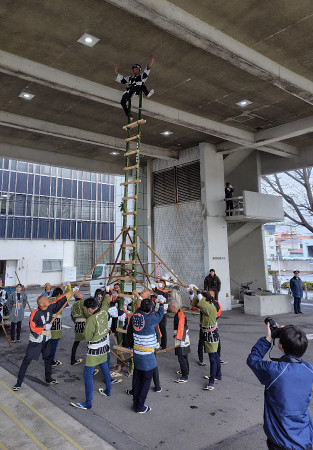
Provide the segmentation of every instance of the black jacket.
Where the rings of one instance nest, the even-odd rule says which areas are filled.
[[[219,292],[221,288],[221,282],[218,276],[215,274],[213,278],[210,274],[204,278],[204,290],[209,291],[209,290],[213,290],[215,292]]]

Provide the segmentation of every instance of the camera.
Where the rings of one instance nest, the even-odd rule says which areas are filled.
[[[271,335],[272,339],[275,339],[280,337],[280,333],[281,329],[278,326],[275,321],[272,317],[266,317],[264,321],[265,324],[269,323],[271,332]]]

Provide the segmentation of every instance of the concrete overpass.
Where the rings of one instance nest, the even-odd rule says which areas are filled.
[[[124,163],[124,117],[119,103],[122,91],[114,80],[113,66],[117,64],[121,73],[128,73],[132,62],[146,64],[153,53],[158,55],[147,84],[156,91],[152,99],[144,101],[144,114],[148,121],[143,133],[144,193],[142,221],[150,231],[149,238],[159,253],[187,279],[199,283],[209,268],[214,267],[223,279],[223,296],[230,293],[230,277],[234,284],[253,279],[261,287],[267,285],[262,228],[266,217],[255,226],[235,223],[227,225],[224,216],[223,190],[226,177],[236,188],[235,194],[240,196],[243,191],[259,192],[259,176],[313,164],[312,140],[313,124],[313,89],[311,32],[313,19],[313,6],[305,0],[296,1],[286,0],[255,2],[248,0],[209,3],[203,0],[117,0],[100,1],[58,0],[42,3],[4,2],[0,7],[2,22],[0,33],[0,156],[122,175]],[[151,201],[155,174],[196,162],[200,163],[201,198],[184,203],[157,205]],[[77,41],[85,32],[99,39],[95,46],[89,47]],[[161,225],[174,219],[172,234]],[[189,235],[191,215],[197,219],[192,224],[193,234]],[[171,247],[174,241],[181,243],[174,252]],[[232,234],[231,245],[228,251],[227,240]],[[24,97],[23,92],[35,97]]]

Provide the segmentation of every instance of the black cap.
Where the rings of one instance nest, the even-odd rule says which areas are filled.
[[[293,273],[295,274],[299,274],[301,272],[298,270],[294,270]]]

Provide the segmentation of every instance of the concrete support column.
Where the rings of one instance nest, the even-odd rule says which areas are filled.
[[[227,226],[225,219],[224,188],[224,172],[223,157],[221,154],[217,154],[215,146],[207,143],[203,143],[199,144],[200,152],[201,195],[202,206],[203,224],[204,256],[204,262],[205,274],[208,275],[212,267],[221,280],[221,291],[219,296],[219,300],[224,310],[231,309],[230,284],[228,247]]]
[[[263,230],[263,225],[261,224],[256,228],[251,227],[251,233],[246,226],[246,234],[236,243],[229,248],[229,254],[231,281],[231,291],[234,296],[238,298],[241,283],[252,281],[251,289],[263,288],[267,288],[268,283],[267,276],[267,268]],[[229,174],[225,180],[230,182],[234,188],[234,197],[241,196],[243,190],[258,192],[260,191],[260,153],[255,150],[235,169]],[[244,226],[244,223],[239,224],[229,224],[228,229],[229,236],[240,227]]]

